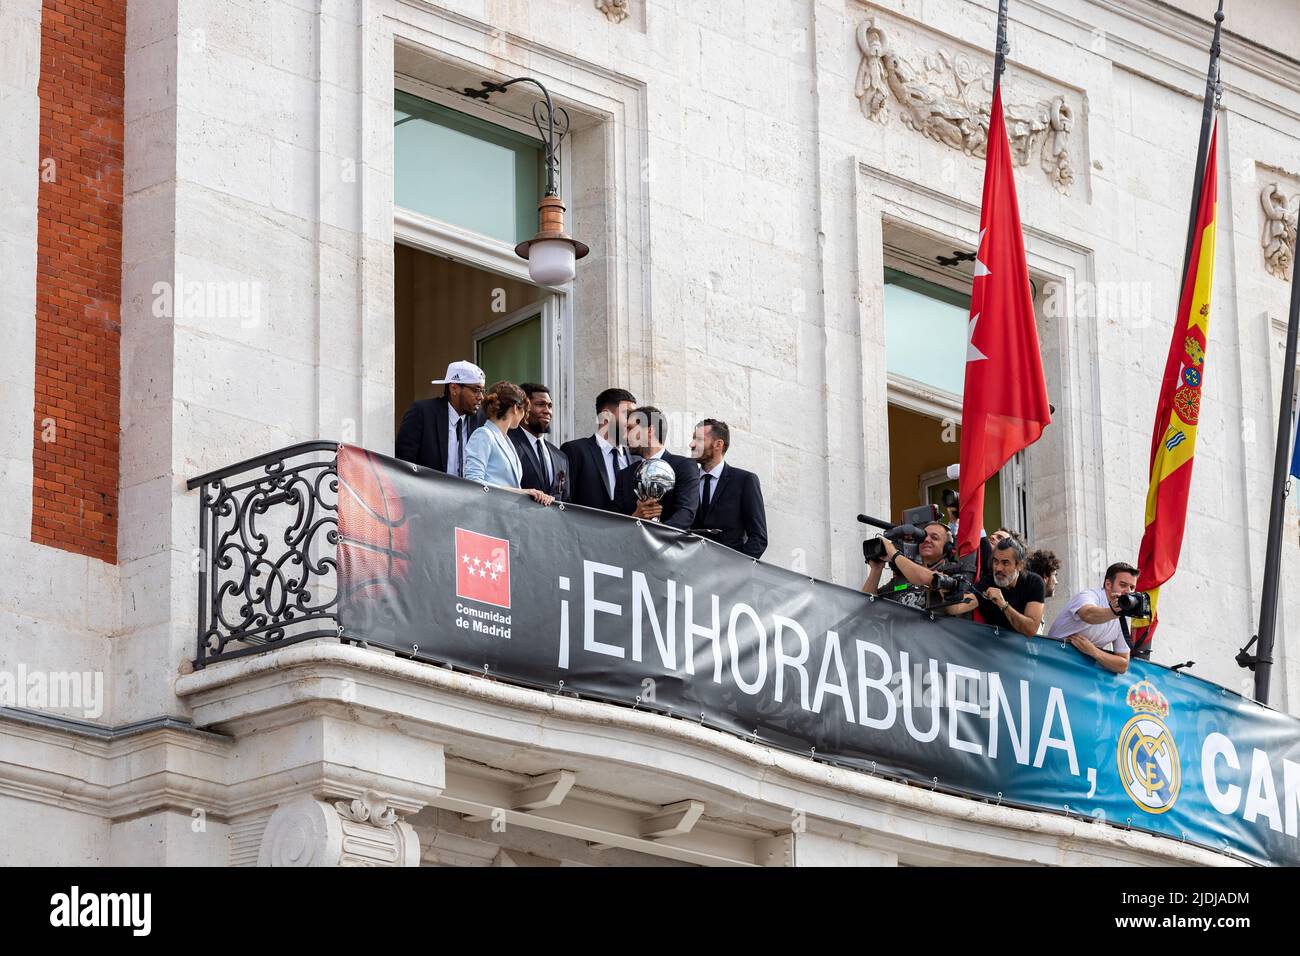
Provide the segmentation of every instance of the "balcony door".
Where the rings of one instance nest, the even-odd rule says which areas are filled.
[[[559,309],[557,297],[548,296],[498,320],[481,329],[475,336],[476,363],[483,369],[489,382],[505,379],[519,384],[527,382],[548,383],[554,377],[557,356],[550,346],[557,338],[553,330]]]

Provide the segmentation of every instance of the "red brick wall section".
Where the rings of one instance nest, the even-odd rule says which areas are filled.
[[[125,0],[45,0],[42,7],[40,80],[40,145],[32,541],[116,563],[118,505],[120,277],[121,273]]]

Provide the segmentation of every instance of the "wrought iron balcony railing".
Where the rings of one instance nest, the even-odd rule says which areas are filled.
[[[314,638],[337,636],[337,577],[338,505],[337,442],[315,441],[297,444],[189,479],[188,489],[199,489],[198,614],[196,667]]]

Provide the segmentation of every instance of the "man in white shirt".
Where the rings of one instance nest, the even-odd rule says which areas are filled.
[[[1085,590],[1075,595],[1054,620],[1047,634],[1049,638],[1067,640],[1079,651],[1113,673],[1122,674],[1127,671],[1130,655],[1126,626],[1117,610],[1120,596],[1136,591],[1138,569],[1124,562],[1118,562],[1108,567],[1103,587]]]

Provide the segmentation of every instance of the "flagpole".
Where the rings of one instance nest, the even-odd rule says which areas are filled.
[[[1219,84],[1219,67],[1221,26],[1224,19],[1223,0],[1219,0],[1218,8],[1215,14],[1215,27],[1211,49],[1203,106],[1203,112],[1194,177],[1194,189],[1191,206],[1181,282],[1179,286],[1180,294],[1190,267],[1190,258],[1194,239],[1208,149],[1211,125],[1218,100]]]
[[[1266,551],[1263,590],[1255,658],[1246,658],[1247,666],[1253,661],[1255,673],[1255,696],[1260,703],[1268,703],[1276,624],[1286,483],[1289,472],[1289,459],[1298,339],[1300,335],[1300,240],[1293,254],[1293,268],[1285,359]]]
[[[995,94],[999,87],[1001,76],[1005,69],[1005,63],[1006,57],[1009,53],[1009,44],[1007,38],[1007,10],[1008,0],[999,0],[999,8],[997,26],[997,42],[995,56],[993,87]]]

